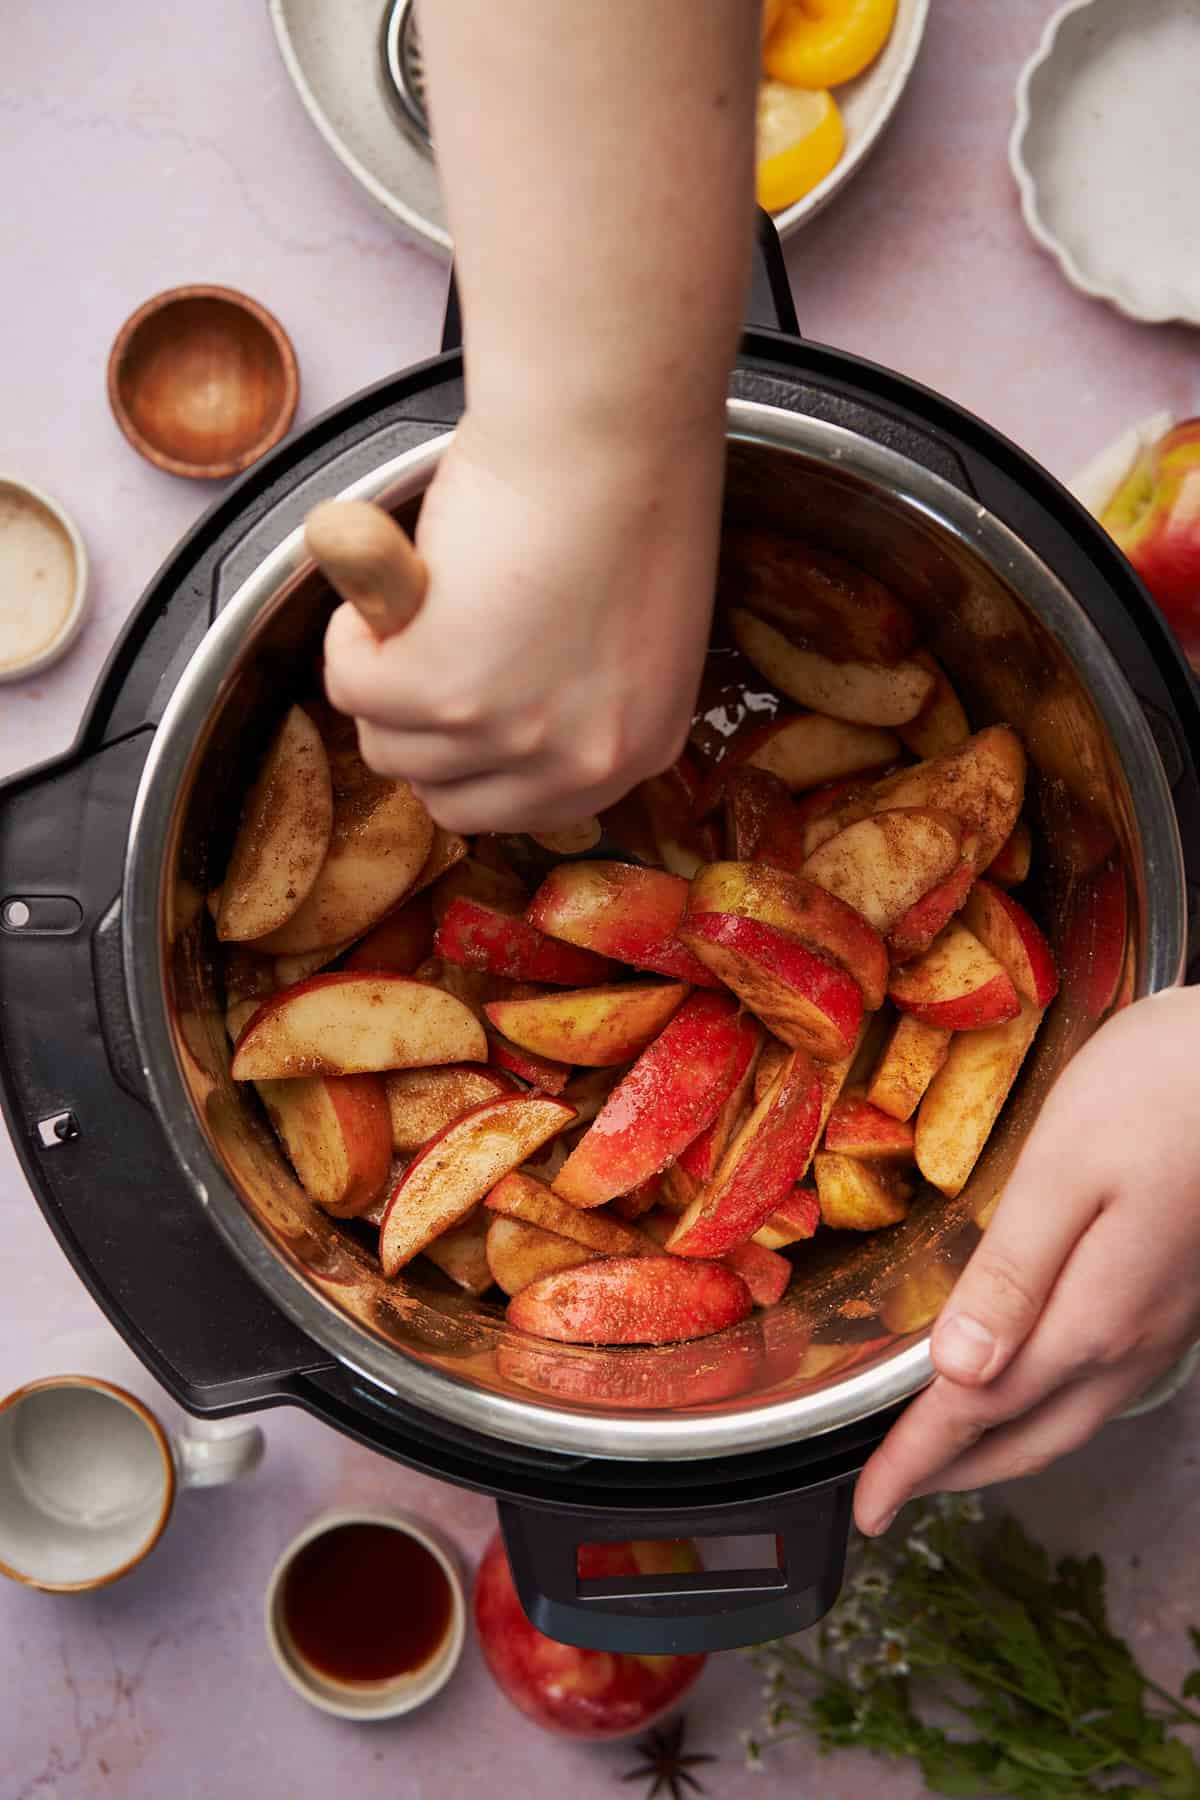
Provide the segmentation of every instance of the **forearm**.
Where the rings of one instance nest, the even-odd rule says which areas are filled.
[[[742,311],[752,225],[754,96],[759,44],[759,15],[754,0],[636,0],[505,0],[435,0],[421,13],[437,150],[453,236],[466,335],[469,406],[475,429],[519,443],[585,440],[664,445],[719,419]]]

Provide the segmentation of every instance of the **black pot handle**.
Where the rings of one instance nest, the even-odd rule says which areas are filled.
[[[499,1502],[500,1520],[520,1602],[534,1627],[557,1641],[591,1649],[647,1655],[687,1654],[737,1648],[786,1636],[814,1625],[832,1606],[842,1582],[853,1482],[843,1479],[781,1499],[725,1507],[639,1513],[623,1512],[583,1517]],[[577,1548],[585,1542],[684,1537],[733,1537],[760,1534],[776,1537],[778,1567],[704,1570],[694,1574],[615,1577],[582,1582],[577,1575]]]
[[[753,251],[750,288],[746,311],[747,327],[771,330],[799,338],[799,327],[779,237],[770,215],[759,208]],[[453,266],[450,273],[441,343],[443,354],[462,348],[462,318]]]

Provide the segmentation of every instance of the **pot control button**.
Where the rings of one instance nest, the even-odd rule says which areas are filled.
[[[80,1126],[75,1114],[68,1109],[41,1119],[36,1122],[36,1133],[43,1148],[54,1148],[77,1139],[80,1135]]]
[[[1169,785],[1173,789],[1184,776],[1186,762],[1173,721],[1155,705],[1138,695],[1139,702],[1162,760]]]

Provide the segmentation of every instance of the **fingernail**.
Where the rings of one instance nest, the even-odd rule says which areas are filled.
[[[984,1375],[996,1352],[996,1341],[991,1331],[979,1321],[969,1315],[956,1313],[942,1321],[936,1334],[935,1355],[939,1370],[948,1376],[979,1377]]]
[[[882,1516],[869,1528],[868,1535],[874,1537],[883,1535],[889,1530],[896,1518],[899,1508],[895,1508]]]

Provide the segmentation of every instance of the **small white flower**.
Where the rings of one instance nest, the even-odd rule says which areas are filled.
[[[851,1583],[851,1591],[857,1596],[869,1598],[885,1596],[891,1590],[892,1582],[888,1574],[881,1568],[870,1568],[862,1571]]]
[[[864,1691],[873,1683],[874,1675],[868,1663],[860,1661],[856,1661],[849,1664],[847,1668],[847,1678],[851,1686],[859,1691]]]
[[[945,1566],[942,1557],[920,1538],[915,1535],[909,1535],[906,1546],[909,1551],[932,1570],[939,1571]]]

